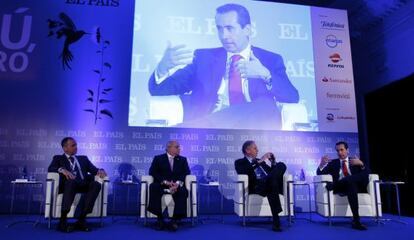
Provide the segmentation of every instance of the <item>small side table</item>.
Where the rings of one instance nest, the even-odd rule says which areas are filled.
[[[126,203],[126,216],[127,214],[128,216],[130,207],[129,208],[130,202],[130,191],[131,187],[137,187],[138,191],[138,194],[140,194],[140,188],[139,190],[140,183],[131,181],[122,181],[120,182],[113,182],[113,189],[112,216],[112,222],[114,222],[116,221],[115,216],[116,196],[116,186],[122,187],[126,187],[127,188]],[[135,213],[137,214],[136,221],[134,222],[138,222],[139,218],[139,212]],[[138,203],[137,204],[139,210],[139,195],[137,199]],[[128,219],[130,218],[126,217],[127,220],[130,220]]]
[[[288,195],[289,197],[290,185],[292,185],[293,193],[293,212],[291,215],[290,210],[290,206],[288,209],[289,218],[290,218],[289,222],[291,222],[291,219],[292,215],[295,216],[295,211],[296,193],[296,187],[299,186],[307,186],[308,192],[308,197],[309,213],[309,217],[307,220],[311,222],[312,222],[312,217],[311,198],[311,192],[310,183],[309,183],[305,181],[288,181],[287,184],[287,189]],[[288,202],[290,201],[288,198]]]
[[[11,181],[12,188],[12,192],[10,204],[10,216],[13,220],[13,215],[16,193],[16,186],[27,186],[29,189],[27,197],[27,208],[26,215],[30,215],[30,211],[31,199],[33,191],[34,186],[40,186],[42,194],[44,193],[43,184],[43,182],[34,180],[35,181],[22,181],[14,180],[16,181]],[[39,216],[36,221],[32,220],[25,220],[13,221],[5,227],[7,227],[8,228],[19,223],[33,223],[33,226],[36,226],[40,221],[42,210],[43,203],[41,200],[40,203]]]
[[[404,185],[405,183],[406,182],[398,181],[384,181],[378,180],[374,182],[378,182],[381,185],[387,185],[394,186],[396,193],[396,201],[397,205],[398,219],[387,219],[381,218],[383,219],[377,219],[380,221],[394,221],[403,224],[407,224],[407,223],[401,220],[400,200],[399,193],[399,185]],[[378,213],[378,208],[377,211]]]
[[[218,182],[211,182],[209,183],[200,183],[198,184],[199,188],[197,191],[198,195],[198,215],[200,212],[200,198],[201,188],[206,188],[207,190],[207,207],[210,208],[210,193],[211,189],[217,189],[220,194],[220,208],[221,222],[224,223],[223,210],[223,204],[224,200],[223,191],[222,185]],[[212,218],[208,218],[206,219],[200,219],[201,223],[203,223],[203,220],[209,220]]]

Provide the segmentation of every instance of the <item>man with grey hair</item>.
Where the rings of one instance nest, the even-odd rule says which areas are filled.
[[[258,194],[264,197],[267,197],[271,210],[273,219],[273,223],[272,230],[278,232],[282,231],[278,214],[282,211],[279,194],[283,194],[283,176],[286,171],[286,165],[281,162],[276,162],[274,154],[269,152],[264,154],[261,158],[258,158],[258,149],[256,143],[251,140],[243,142],[242,151],[245,157],[235,161],[235,167],[237,174],[244,174],[248,175],[249,194]]]
[[[170,230],[175,231],[178,229],[178,220],[187,216],[187,208],[186,204],[188,196],[188,192],[184,184],[186,176],[191,174],[186,157],[180,156],[180,144],[175,140],[169,140],[166,146],[166,152],[167,153],[155,156],[148,173],[154,178],[154,182],[149,187],[149,195],[150,193],[148,211],[156,215],[157,217],[157,230],[163,230],[165,227],[163,212],[161,206],[161,199],[164,194],[171,194],[175,204],[173,216],[169,225]]]

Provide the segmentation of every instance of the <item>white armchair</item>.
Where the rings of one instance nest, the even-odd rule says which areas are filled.
[[[243,218],[243,226],[245,226],[245,217],[254,217],[261,216],[268,217],[272,216],[270,206],[267,197],[263,197],[257,194],[249,194],[248,187],[248,175],[237,175],[237,179],[235,183],[234,206],[234,211],[238,216]],[[280,201],[282,206],[282,212],[279,213],[279,216],[289,216],[289,220],[293,212],[293,189],[291,185],[288,192],[288,184],[292,184],[293,179],[291,174],[285,174],[283,177],[283,195],[279,194]]]
[[[63,197],[63,193],[58,193],[59,187],[59,174],[50,172],[47,174],[46,187],[46,195],[45,212],[45,216],[48,220],[48,227],[51,228],[51,222],[52,218],[60,218],[61,214],[62,201]],[[108,189],[109,181],[109,177],[102,179],[97,176],[96,175],[95,180],[102,184],[101,190],[95,202],[94,207],[92,213],[88,214],[87,217],[97,217],[101,218],[101,226],[102,224],[102,218],[107,216]],[[75,213],[76,208],[81,198],[81,193],[76,194],[76,195],[70,211],[67,216],[69,218],[73,218]]]
[[[159,126],[163,127],[172,126],[183,122],[184,112],[183,105],[180,97],[176,96],[151,96],[149,101],[148,114],[148,119],[146,119],[146,126]],[[310,126],[309,127],[310,123],[308,117],[308,113],[305,105],[301,103],[277,103],[276,105],[280,110],[281,114],[282,130],[289,131],[297,130],[302,131],[308,131],[312,130]],[[302,130],[304,128],[296,125],[306,125],[307,130]]]
[[[197,217],[197,181],[195,175],[187,175],[185,179],[185,186],[188,190],[189,194],[187,201],[187,217],[191,217],[192,225],[194,225],[194,218]],[[145,226],[147,222],[147,218],[153,218],[157,216],[147,211],[147,209],[149,202],[149,188],[150,184],[154,181],[153,177],[149,175],[143,175],[141,179],[141,191],[140,200],[141,204],[140,208],[140,217],[144,219]],[[171,194],[164,194],[161,201],[162,203],[162,210],[164,211],[165,208],[168,208],[168,214],[171,218],[173,216],[174,206],[174,201]]]
[[[282,130],[287,131],[292,131],[296,130],[301,131],[305,131],[301,128],[297,126],[300,124],[305,125],[309,125],[309,126],[306,127],[310,130],[306,130],[308,131],[312,130],[310,124],[308,117],[308,113],[305,105],[301,103],[278,103],[281,112]]]
[[[338,194],[333,194],[333,191],[329,191],[329,195],[326,187],[327,183],[332,181],[332,176],[328,174],[329,175],[318,175],[314,177],[314,183],[316,208],[316,212],[322,216],[327,217],[331,226],[331,217],[351,217],[352,213],[346,196],[341,196]],[[379,182],[379,178],[377,174],[369,174],[369,183],[367,187],[367,193],[358,193],[359,211],[360,216],[367,217],[374,217],[378,219],[382,216],[382,212],[380,194]]]

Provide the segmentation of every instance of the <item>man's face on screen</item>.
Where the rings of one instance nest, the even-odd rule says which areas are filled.
[[[346,159],[344,158],[348,157],[348,148],[347,150],[343,144],[340,144],[336,146],[336,148],[337,154],[340,159]]]
[[[256,158],[258,154],[258,149],[256,144],[254,143],[250,145],[246,148],[246,155],[253,158]]]
[[[233,11],[224,13],[220,14],[220,13],[216,14],[215,20],[219,38],[223,46],[228,52],[237,53],[241,52],[242,50],[246,48],[249,42],[249,38],[251,31],[251,27],[248,23],[243,29],[238,22],[237,12]]]

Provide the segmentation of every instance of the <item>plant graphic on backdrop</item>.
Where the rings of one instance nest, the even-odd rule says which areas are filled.
[[[109,41],[101,38],[100,28],[98,27],[96,31],[96,41],[99,47],[96,53],[100,59],[100,65],[98,69],[93,69],[93,72],[97,74],[97,85],[95,90],[87,89],[88,93],[88,98],[86,99],[87,103],[93,105],[89,108],[83,110],[94,114],[94,123],[97,124],[97,121],[102,119],[103,114],[113,119],[113,114],[105,106],[112,101],[107,99],[113,88],[105,88],[104,85],[106,81],[105,74],[106,69],[107,71],[111,70],[112,66],[110,63],[105,61],[105,52],[110,45]]]

